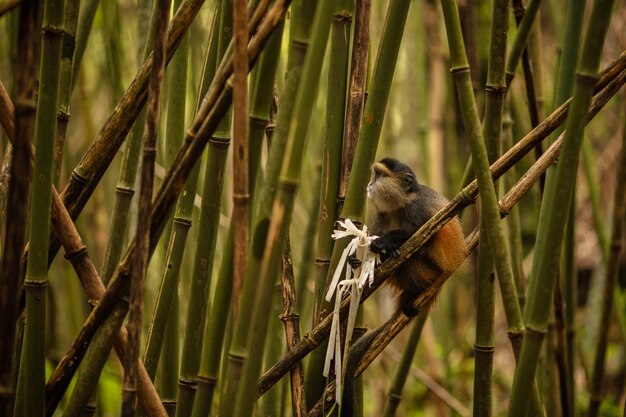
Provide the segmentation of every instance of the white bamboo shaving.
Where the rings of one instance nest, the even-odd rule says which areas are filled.
[[[366,282],[369,286],[373,283],[375,266],[380,262],[379,256],[369,251],[370,244],[378,236],[368,236],[366,225],[361,231],[351,220],[347,219],[337,223],[346,230],[335,230],[332,236],[335,240],[347,237],[354,236],[341,255],[326,296],[326,301],[330,301],[335,294],[335,303],[331,328],[323,373],[325,377],[329,376],[332,359],[335,360],[336,389],[335,398],[337,403],[341,405],[342,391],[342,379],[347,359],[347,353],[355,324],[357,312],[363,288]],[[344,360],[342,360],[341,339],[339,321],[339,312],[342,299],[345,293],[350,293],[350,306],[347,323],[344,351]],[[352,254],[361,261],[361,266],[353,271],[347,260]],[[345,278],[340,281],[343,270]]]

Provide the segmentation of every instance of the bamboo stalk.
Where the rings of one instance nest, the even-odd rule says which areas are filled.
[[[232,214],[234,218],[233,279],[233,321],[236,319],[240,301],[248,256],[249,232],[249,191],[250,185],[249,181],[248,130],[248,84],[247,80],[249,67],[247,49],[248,40],[246,0],[233,0],[233,35],[234,41],[233,64],[233,180],[233,210]]]
[[[121,257],[127,230],[128,214],[135,191],[135,184],[141,149],[142,129],[145,123],[145,111],[141,111],[132,129],[122,157],[121,165],[116,188],[115,199],[110,224],[107,244],[101,269],[101,274],[105,284],[109,283],[111,277]],[[150,19],[150,27],[146,42],[139,47],[138,57],[143,60],[147,59],[152,46],[156,14],[156,9]],[[145,23],[139,18],[138,23],[138,30],[141,31]],[[139,14],[151,14],[141,8]],[[140,6],[147,7],[147,5],[140,2]]]
[[[71,74],[72,85],[71,90],[75,87],[78,78],[80,66],[87,44],[93,23],[99,4],[100,0],[85,0],[79,14],[76,31],[76,42],[74,54],[74,58],[72,62],[72,76]]]
[[[17,296],[20,285],[19,277],[21,252],[26,238],[27,211],[32,171],[30,141],[34,131],[35,88],[36,48],[38,37],[36,8],[32,1],[26,1],[20,11],[19,17],[18,36],[22,43],[18,51],[19,69],[16,73],[15,88],[15,104],[13,116],[10,112],[12,105],[7,95],[3,95],[3,113],[7,119],[3,124],[13,125],[12,135],[10,127],[6,130],[8,137],[14,137],[10,174],[6,218],[12,220],[6,223],[3,244],[3,254],[0,275],[0,315],[3,319],[3,324],[0,328],[0,415],[12,416],[15,388],[12,375],[12,361],[16,331],[16,322],[19,316],[18,309],[19,301]]]
[[[69,417],[77,417],[82,416],[86,406],[93,394],[97,391],[98,381],[105,363],[108,358],[115,337],[126,316],[128,306],[121,303],[111,312],[110,319],[102,326],[98,330],[88,348],[81,366],[78,373],[76,383],[66,407],[64,409],[64,416]]]
[[[69,106],[70,102],[72,79],[72,65],[76,33],[80,2],[77,0],[66,0],[65,9],[63,41],[63,45],[61,54],[61,58],[59,82],[59,107],[57,117],[57,123],[54,153],[54,160],[53,183],[58,186],[59,177],[62,163],[63,150],[67,128],[70,117]]]
[[[170,8],[170,0],[160,0],[155,6],[157,10],[154,41],[153,56],[154,60],[150,75],[143,144],[143,154],[141,172],[141,185],[139,198],[138,219],[145,219],[137,223],[135,242],[136,248],[132,256],[131,271],[132,276],[128,325],[128,335],[122,391],[122,401],[121,416],[130,417],[135,414],[139,351],[140,347],[143,309],[143,295],[145,276],[149,257],[150,235],[150,221],[149,214],[152,208],[152,192],[154,177],[154,165],[156,157],[156,139],[159,116],[159,104],[162,82],[166,61],[166,39]]]
[[[58,101],[58,87],[62,42],[62,31],[64,4],[63,0],[47,0],[44,7],[43,34],[37,107],[35,118],[34,142],[36,149],[30,203],[29,237],[32,255],[28,260],[24,285],[26,292],[26,319],[27,323],[23,351],[25,367],[20,369],[26,379],[24,396],[25,400],[25,416],[30,417],[43,416],[45,409],[45,348],[47,265],[48,239],[50,227],[50,209],[53,168],[54,139],[56,128],[56,116]]]
[[[526,333],[519,362],[515,374],[509,413],[510,417],[524,416],[527,408],[528,392],[525,388],[534,377],[538,355],[546,329],[551,297],[544,299],[553,292],[568,205],[562,205],[563,201],[570,201],[574,186],[580,146],[585,124],[584,116],[590,103],[594,85],[597,78],[600,56],[610,18],[613,1],[595,1],[588,30],[584,42],[572,104],[566,123],[566,138],[560,158],[560,162],[554,175],[549,175],[546,185],[546,191],[542,206],[535,250],[536,257],[533,266],[525,315]]]
[[[207,315],[202,309],[207,308],[198,304],[200,311],[189,309],[187,314],[185,338],[183,344],[180,372],[178,381],[177,412],[179,416],[190,416],[196,387],[195,377],[198,371],[201,338],[189,331],[193,320],[198,320],[197,314]],[[214,77],[218,56],[219,27],[221,3],[217,2],[214,8],[212,24],[202,76],[202,80],[196,106],[196,113],[199,108],[201,100],[208,90],[210,82]],[[187,192],[182,196],[190,196],[185,199],[186,203],[183,208],[183,199],[179,200],[178,212],[175,218],[175,228],[178,221],[182,225],[184,220],[190,221],[193,207],[193,198],[199,175],[200,163],[196,167],[187,183]],[[176,242],[174,244],[182,246],[180,251],[184,250],[184,241],[181,234],[180,243]],[[199,227],[198,239],[202,238]],[[212,272],[209,267],[204,274]],[[201,247],[199,239],[196,247]],[[193,182],[193,192],[190,186]],[[195,261],[192,270],[195,266]]]
[[[472,204],[478,193],[477,181],[475,179],[471,184],[464,188],[448,205],[443,208],[433,217],[404,244],[405,249],[398,258],[389,259],[376,270],[374,283],[370,287],[365,288],[361,300],[364,301],[389,276],[404,262],[412,256],[435,233],[448,221],[456,215],[460,209]],[[278,362],[263,374],[258,383],[257,395],[261,396],[297,362],[318,346],[329,333],[332,318],[328,317],[302,337],[302,342],[296,346]],[[543,121],[540,125],[519,141],[493,164],[490,168],[491,173],[496,180],[532,149],[537,141],[544,139],[557,127],[548,121],[556,115],[557,111]],[[519,183],[525,185],[516,187],[503,198],[501,211],[505,214],[534,183],[537,179],[556,159],[559,153],[562,140],[562,135],[542,156],[520,180]],[[622,71],[619,76],[611,81],[594,99],[585,119],[589,122],[626,81],[626,71]],[[344,318],[347,314],[349,302],[344,300],[341,309],[341,313]],[[561,124],[564,119],[562,114],[558,119]],[[560,109],[565,110],[565,103]]]
[[[513,285],[512,269],[510,259],[497,259],[498,255],[492,246],[504,242],[501,228],[497,233],[491,232],[488,239],[482,239],[479,243],[477,287],[477,317],[476,321],[474,391],[473,412],[475,416],[492,416],[492,376],[493,366],[495,309],[494,262],[503,264],[497,267],[498,277],[503,287]],[[502,116],[506,87],[504,62],[506,55],[509,7],[508,0],[493,2],[487,83],[485,87],[486,101],[483,128],[484,144],[488,162],[491,163],[498,158],[501,146],[500,139],[502,124]],[[493,227],[491,222],[498,222],[499,218],[493,219],[489,217],[495,212],[488,207],[487,196],[481,196],[480,230],[488,230]],[[450,39],[453,66],[468,65],[467,61],[463,62],[459,57],[459,51],[452,52],[452,41],[458,42],[458,39]],[[463,108],[465,127],[471,129],[469,120],[472,116],[467,115],[471,108]],[[470,144],[474,161],[479,162],[477,146]],[[454,23],[448,18],[445,23],[449,33],[453,30],[447,27]],[[474,171],[478,177],[479,164],[474,163]],[[503,296],[504,303],[512,301]],[[462,81],[456,81],[459,88]],[[509,326],[509,331],[517,330]],[[521,318],[521,311],[516,314]],[[455,46],[461,50],[462,45]],[[504,254],[508,255],[505,248]],[[488,194],[492,190],[486,190]]]
[[[560,267],[560,274],[564,305],[564,329],[566,336],[564,355],[566,367],[561,367],[561,403],[564,417],[573,416],[575,398],[574,363],[576,328],[575,324],[577,275],[576,271],[574,250],[575,240],[574,233],[576,197],[574,191],[568,212],[563,248],[563,260]],[[562,48],[555,91],[554,106],[561,105],[572,92],[579,53],[585,2],[580,0],[573,0],[567,3],[565,26],[563,35]],[[560,127],[554,134],[554,138],[563,131]],[[554,311],[558,313],[560,309],[557,307]]]
[[[285,337],[287,346],[287,350],[291,350],[295,345],[300,342],[299,315],[296,299],[293,263],[291,257],[291,247],[288,235],[284,244],[282,258],[281,288],[282,304],[282,311],[280,317],[284,325]],[[291,371],[290,376],[292,414],[295,417],[304,417],[306,414],[306,405],[305,392],[303,384],[303,367],[300,361]]]
[[[316,274],[313,299],[312,326],[316,325],[332,309],[332,305],[324,300],[328,273],[334,242],[331,236],[342,204],[341,187],[345,198],[346,183],[352,163],[362,112],[364,93],[362,89],[365,78],[368,39],[361,38],[368,33],[368,25],[362,26],[362,16],[360,27],[355,29],[354,42],[361,42],[353,48],[353,60],[350,64],[350,85],[352,90],[349,95],[351,103],[346,108],[348,81],[350,42],[350,32],[354,6],[352,1],[341,1],[336,5],[331,26],[330,45],[330,57],[327,89],[325,131],[322,149],[322,168],[320,186],[320,208],[317,226]],[[324,388],[324,377],[321,371],[325,358],[325,353],[323,349],[313,354],[307,374],[306,395],[310,406],[322,395]],[[360,58],[365,61],[354,62]],[[344,139],[344,120],[346,135]]]
[[[538,11],[541,0],[530,0],[524,11],[523,6],[520,1],[521,11],[519,7],[516,16],[523,14],[523,16],[518,24],[518,30],[507,58],[506,63],[506,85],[509,85],[513,78],[518,64],[523,52],[526,48],[529,36]]]
[[[614,198],[612,228],[609,250],[605,251],[608,255],[606,275],[603,291],[603,301],[601,310],[599,335],[596,345],[591,381],[589,385],[590,399],[588,417],[595,417],[599,415],[599,411],[602,400],[602,386],[605,372],[604,367],[608,344],[608,336],[610,321],[610,317],[614,302],[614,293],[618,278],[620,259],[623,247],[624,223],[624,216],[626,212],[626,128],[622,133],[622,145],[616,178],[617,187]]]
[[[191,224],[191,212],[195,195],[197,180],[197,173],[193,173],[188,181],[191,183],[180,196],[173,222],[173,231],[167,244],[167,254],[158,295],[154,308],[144,354],[143,361],[150,378],[154,379],[163,345],[171,347],[172,344],[178,344],[178,338],[166,340],[167,330],[170,326],[169,321],[172,317],[178,317],[178,309],[174,309],[178,295],[178,285],[179,273],[187,234]],[[173,57],[167,74],[170,93],[167,96],[168,103],[167,108],[165,163],[170,167],[175,155],[182,143],[185,126],[188,45],[188,36],[185,36]],[[168,357],[167,364],[176,372],[163,378],[176,380],[178,373],[178,357]],[[174,1],[174,9],[180,5],[180,1]],[[175,334],[179,331],[177,326],[172,330]]]

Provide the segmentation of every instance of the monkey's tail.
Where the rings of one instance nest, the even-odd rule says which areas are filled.
[[[384,325],[364,335],[355,342],[350,348],[343,381],[344,381],[341,410],[340,417],[354,417],[354,391],[355,387],[356,371],[360,362],[364,355],[370,347],[374,339],[381,333],[385,327]]]

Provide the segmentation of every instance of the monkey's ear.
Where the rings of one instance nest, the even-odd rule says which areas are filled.
[[[415,181],[414,175],[413,174],[409,172],[405,172],[404,174],[403,172],[403,182],[404,180],[405,189],[408,191],[414,183]]]

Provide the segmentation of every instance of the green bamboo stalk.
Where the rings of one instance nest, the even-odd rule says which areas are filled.
[[[77,0],[67,0],[65,6],[63,41],[59,81],[59,108],[57,118],[57,124],[54,155],[54,160],[53,183],[57,186],[59,178],[62,162],[63,150],[67,128],[70,116],[69,106],[70,102],[72,79],[72,66],[76,33],[80,2]]]
[[[116,336],[125,318],[128,306],[119,303],[110,314],[110,319],[98,330],[88,348],[79,370],[72,394],[64,410],[64,416],[69,417],[77,417],[82,416],[86,406],[93,394],[97,389],[100,376],[105,363],[108,358]]]
[[[107,244],[101,269],[101,276],[105,284],[108,284],[120,260],[127,231],[128,216],[135,190],[135,184],[142,143],[143,127],[145,123],[145,111],[142,111],[138,116],[127,143],[123,155],[116,190],[114,205],[111,217]],[[145,21],[138,19],[138,32],[149,31],[145,44],[140,44],[138,55],[138,60],[142,61],[146,59],[152,49],[156,11],[155,9],[150,21],[150,29],[146,28]],[[140,2],[139,16],[151,13],[144,9],[151,5]]]
[[[270,324],[268,329],[269,333],[267,341],[267,346],[264,355],[263,362],[265,366],[271,366],[274,362],[280,358],[284,344],[282,339],[283,333],[278,318],[281,316],[280,303],[273,303],[272,307]],[[282,384],[277,384],[259,401],[259,416],[264,417],[281,417],[281,404]],[[280,287],[275,287],[274,290],[280,295]],[[293,417],[299,417],[294,412]]]
[[[173,317],[178,317],[178,309],[174,308],[178,294],[178,279],[187,235],[191,222],[191,215],[197,182],[199,164],[188,180],[189,184],[179,199],[173,223],[173,231],[167,244],[167,253],[158,296],[155,304],[143,360],[149,375],[153,380],[156,371],[163,344],[171,349],[173,344],[178,344],[178,338],[166,340],[166,329],[170,328],[169,319]],[[169,93],[167,97],[167,119],[165,133],[166,146],[165,153],[165,165],[170,167],[178,150],[182,144],[185,130],[187,67],[189,45],[188,36],[184,36],[173,57],[168,70]],[[178,373],[178,357],[167,357],[167,367],[176,371],[173,373],[163,378],[176,380]],[[178,0],[174,2],[175,9],[182,3]],[[178,330],[178,326],[170,331],[176,334]]]
[[[419,314],[414,323],[405,346],[400,360],[395,371],[382,414],[383,417],[391,417],[395,416],[397,408],[400,403],[402,396],[402,391],[406,381],[420,338],[422,330],[428,316],[428,312],[424,311]]]
[[[275,136],[281,133],[287,136],[287,144],[278,180],[265,244],[260,266],[257,290],[254,300],[253,314],[247,317],[240,315],[235,328],[235,337],[240,341],[244,341],[246,349],[235,353],[247,356],[240,379],[235,379],[239,374],[235,367],[231,368],[234,372],[227,373],[226,386],[231,383],[238,387],[235,415],[239,417],[251,416],[256,394],[256,385],[262,362],[262,353],[268,322],[268,310],[271,306],[273,281],[280,266],[283,242],[290,222],[295,194],[299,180],[306,139],[306,135],[314,106],[321,69],[321,63],[323,59],[329,34],[333,4],[331,0],[322,0],[317,6],[311,34],[311,45],[306,55],[294,110],[294,118],[290,121],[287,129],[277,130]],[[233,343],[231,349],[244,345]],[[226,417],[232,415],[232,410],[222,415]],[[279,119],[278,128],[283,119]]]
[[[564,296],[564,324],[566,335],[566,369],[567,375],[561,376],[561,389],[565,397],[561,401],[565,417],[573,416],[575,398],[574,367],[576,330],[575,319],[577,294],[577,275],[575,263],[575,237],[574,233],[575,217],[575,191],[574,191],[568,212],[563,245],[563,256],[560,268],[561,285]],[[573,88],[580,47],[585,1],[577,0],[567,2],[565,26],[562,41],[562,45],[553,107],[561,105],[571,94]],[[563,128],[559,127],[550,138],[554,139],[562,132]]]
[[[492,415],[492,377],[494,344],[495,300],[494,252],[490,245],[497,240],[504,241],[501,230],[496,238],[490,241],[491,234],[487,239],[481,239],[479,243],[477,287],[477,317],[475,345],[475,363],[473,415],[488,417]],[[506,87],[504,61],[506,54],[509,10],[509,2],[505,0],[493,2],[490,49],[487,80],[485,89],[486,95],[485,113],[483,131],[486,153],[489,163],[493,163],[499,156],[501,147],[500,138],[502,126],[502,116]],[[509,261],[504,261],[505,265],[498,268],[498,278],[502,281],[508,281],[508,285],[513,284],[512,269]],[[480,229],[485,230],[490,227],[490,220],[488,216],[494,214],[481,204],[480,219]],[[475,162],[473,171],[477,172],[479,168]],[[461,111],[469,112],[467,108]],[[474,146],[471,151],[476,152]],[[510,301],[505,298],[505,303]]]
[[[117,102],[124,92],[123,85],[122,69],[123,53],[120,36],[121,28],[119,8],[116,2],[103,2],[101,10],[101,15],[106,16],[105,21],[104,34],[106,38],[105,52],[106,56],[106,65],[105,69],[111,86],[113,101]],[[143,44],[140,42],[137,44],[141,47]]]
[[[43,416],[45,411],[45,368],[46,292],[48,263],[47,259],[50,218],[51,190],[53,177],[54,141],[56,129],[56,116],[58,105],[58,88],[62,43],[62,30],[64,6],[63,0],[47,0],[44,7],[43,34],[43,42],[42,46],[34,143],[36,148],[30,205],[29,235],[31,255],[28,260],[24,286],[26,290],[26,318],[27,322],[23,352],[25,368],[20,370],[25,374],[25,413],[27,417]]]
[[[222,348],[224,341],[225,327],[230,307],[230,301],[232,294],[232,257],[233,229],[231,220],[231,226],[224,246],[225,250],[222,259],[211,312],[207,321],[200,367],[197,378],[197,394],[194,402],[192,416],[197,417],[204,417],[209,415],[212,404],[214,391],[218,380]],[[250,144],[249,171],[251,175],[250,184],[255,184],[261,156],[261,149],[265,126],[269,119],[269,107],[282,36],[282,24],[273,35],[267,48],[263,54],[253,81],[253,89],[250,113]],[[255,191],[251,188],[251,201],[255,200]],[[194,396],[195,391],[189,393]]]
[[[518,29],[510,51],[506,61],[506,85],[509,85],[513,78],[518,64],[524,50],[526,48],[529,36],[538,11],[541,0],[530,0],[527,5],[522,19],[518,26]]]
[[[177,397],[177,414],[182,415],[189,415],[192,407],[196,384],[185,383],[194,379],[198,369],[187,365],[197,363],[200,352],[200,348],[195,341],[195,338],[190,337],[183,343],[183,349],[178,392]],[[214,76],[217,62],[217,56],[219,25],[221,2],[217,2],[214,8],[211,31],[202,75],[202,79],[196,107],[197,113],[202,98],[208,90],[210,82]],[[177,223],[182,226],[186,221],[190,222],[197,183],[199,174],[200,164],[196,164],[196,168],[188,180],[184,194],[185,200],[180,199],[174,221],[175,229]],[[180,251],[184,250],[185,239],[181,239],[179,243],[173,243],[182,247]],[[194,319],[192,311],[188,310],[187,322]],[[198,240],[200,235],[196,234]]]
[[[164,346],[161,351],[161,366],[160,387],[160,393],[163,405],[169,417],[175,417],[177,406],[178,382],[177,378],[179,371],[179,345],[178,341],[179,337],[179,299],[176,295],[172,302],[170,316],[168,319],[164,338],[165,340]]]
[[[170,0],[160,0],[155,6],[156,10],[154,44],[154,59],[150,74],[148,98],[143,143],[143,154],[141,172],[141,185],[139,198],[138,219],[145,219],[137,223],[136,234],[136,249],[132,255],[131,272],[132,276],[128,325],[128,342],[126,348],[125,366],[122,390],[122,397],[121,416],[128,417],[134,415],[136,408],[136,392],[139,354],[141,337],[143,306],[143,290],[149,255],[150,239],[150,215],[152,207],[152,196],[154,176],[154,167],[156,156],[156,140],[159,116],[159,105],[163,75],[166,62],[166,39],[170,10]]]
[[[71,90],[75,87],[83,57],[96,13],[99,5],[100,0],[85,0],[79,14],[76,31],[76,43],[74,53],[74,58],[72,62],[72,76],[71,74],[72,85]]]
[[[481,125],[479,120],[472,88],[470,75],[461,34],[458,11],[453,1],[445,0],[442,3],[452,63],[452,72],[455,78],[465,126],[470,144],[475,174],[480,188],[481,219],[484,213],[486,238],[491,248],[504,305],[509,337],[514,353],[518,357],[523,328],[522,317],[512,273],[512,268],[502,229],[494,185],[489,174],[487,153],[482,143]],[[502,101],[505,92],[503,60],[506,46],[506,36],[493,40],[494,36],[503,35],[501,30],[497,34],[492,33],[492,47],[490,57],[490,75],[488,79],[488,90],[493,89],[493,94],[488,95],[485,113],[485,142],[489,136],[495,138],[499,137],[501,127]],[[534,415],[543,415],[536,385],[525,385],[534,387],[527,392],[532,392],[531,402]],[[502,28],[509,13],[502,13],[503,3],[498,13],[494,5],[494,26],[498,25]],[[499,47],[493,42],[500,42]]]
[[[520,308],[523,310],[525,303],[525,278],[523,270],[523,260],[524,256],[521,229],[520,211],[517,205],[512,208],[507,220],[509,245],[511,252],[511,256],[512,270]],[[510,113],[510,96],[505,101],[502,124],[502,145],[503,149],[510,149],[513,145],[513,120]],[[506,188],[512,188],[518,177],[516,168],[514,165],[505,176],[503,183]]]
[[[528,397],[527,385],[534,377],[538,355],[546,329],[552,291],[554,287],[565,223],[569,206],[563,201],[571,201],[572,191],[574,187],[579,152],[585,124],[584,117],[590,102],[598,72],[600,55],[611,15],[613,0],[597,0],[594,5],[579,64],[577,80],[574,89],[572,105],[568,115],[564,142],[556,172],[548,177],[540,218],[535,250],[535,260],[531,277],[528,301],[525,313],[526,334],[514,379],[509,417],[525,416]]]
[[[327,90],[326,117],[322,153],[322,169],[320,185],[320,208],[317,226],[318,233],[317,244],[317,253],[315,262],[316,274],[313,298],[314,302],[312,326],[316,325],[333,307],[324,300],[328,273],[334,242],[331,236],[339,213],[338,200],[342,175],[342,150],[344,143],[344,126],[348,81],[351,23],[354,6],[352,1],[337,1],[331,26],[330,45],[330,57]],[[320,349],[313,354],[309,363],[306,387],[307,406],[311,407],[324,391],[324,377],[320,371],[325,359],[325,349]],[[352,148],[356,145],[357,136],[353,133]],[[358,133],[358,126],[353,132]],[[359,111],[358,120],[362,116]]]
[[[606,276],[603,291],[603,300],[600,318],[600,328],[595,351],[591,381],[589,385],[590,399],[588,417],[595,417],[599,415],[599,411],[602,400],[602,386],[604,375],[604,366],[608,344],[608,332],[611,321],[610,317],[613,307],[615,290],[619,273],[620,263],[619,259],[623,248],[624,222],[624,217],[626,213],[626,128],[622,133],[622,145],[616,178],[617,187],[614,195],[612,229],[610,247],[604,252],[608,257]]]
[[[16,328],[19,315],[18,310],[19,301],[16,296],[19,292],[19,281],[22,250],[26,238],[27,210],[32,172],[31,157],[31,143],[34,128],[35,88],[36,57],[35,53],[39,32],[37,26],[37,8],[32,0],[24,1],[19,13],[18,34],[20,41],[17,60],[19,67],[15,72],[15,94],[14,137],[10,174],[6,218],[12,220],[6,224],[4,233],[2,263],[0,273],[0,315],[3,319],[3,324],[0,328],[0,415],[12,416],[13,411],[15,388],[12,365],[13,352],[16,347]]]

